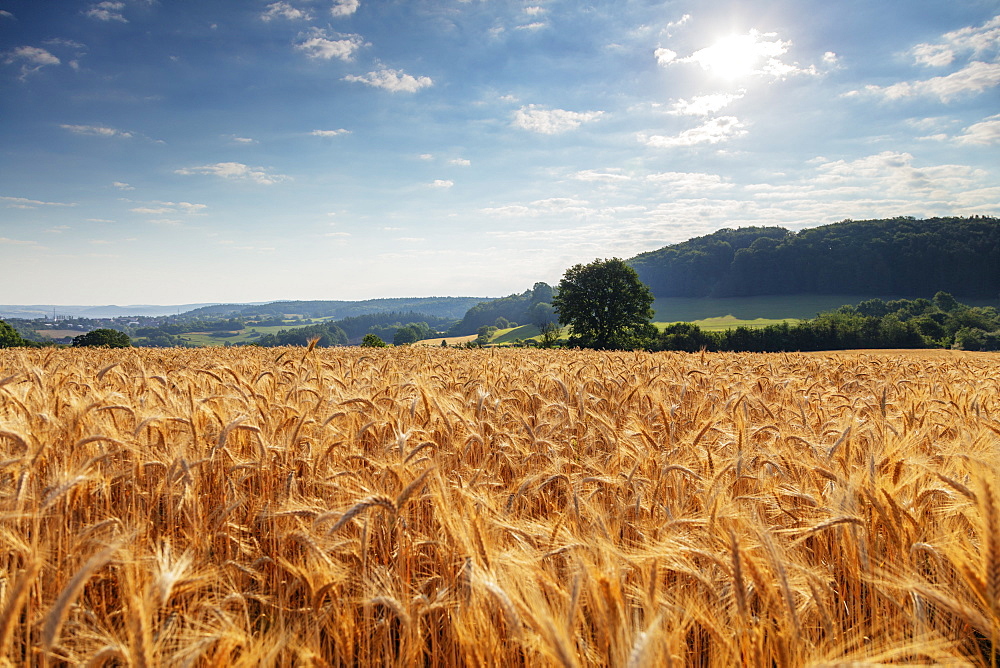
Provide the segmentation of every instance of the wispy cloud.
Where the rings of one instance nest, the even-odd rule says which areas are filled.
[[[415,92],[423,88],[433,86],[433,81],[430,77],[424,76],[415,77],[400,70],[385,68],[361,76],[355,75],[348,75],[342,78],[346,81],[363,83],[370,86],[387,90],[391,92]]]
[[[437,179],[429,184],[432,188],[443,189],[450,189],[455,185],[454,181],[450,180]]]
[[[736,93],[723,93],[711,94],[693,97],[689,100],[681,99],[673,103],[668,113],[675,115],[686,115],[705,116],[718,112],[733,102],[744,97],[745,91],[741,90]]]
[[[350,134],[350,131],[342,128],[341,129],[329,130],[315,130],[310,133],[312,136],[327,137],[333,137],[342,135],[346,134]]]
[[[60,124],[60,127],[75,134],[90,136],[107,137],[131,138],[135,135],[131,132],[103,126]]]
[[[652,135],[654,136],[639,135],[639,140],[648,146],[657,148],[686,147],[701,144],[716,144],[746,134],[745,125],[735,117],[729,116],[724,116],[710,119],[698,127],[686,130],[674,136]]]
[[[74,203],[69,203],[53,202],[37,200],[20,197],[0,196],[0,202],[6,203],[6,206],[12,208],[31,209],[43,206],[66,207],[72,207],[77,205]]]
[[[39,47],[27,46],[22,46],[9,51],[4,54],[4,64],[21,63],[21,72],[23,77],[35,72],[46,66],[50,66],[59,65],[61,61],[54,55],[45,49]]]
[[[915,63],[925,67],[941,68],[951,65],[962,56],[967,58],[967,62],[951,73],[926,79],[911,80],[883,86],[870,84],[862,89],[850,91],[846,96],[855,96],[865,93],[881,96],[888,101],[916,97],[932,97],[946,103],[963,96],[980,93],[987,89],[1000,85],[1000,14],[979,26],[971,26],[945,33],[939,41],[916,44],[910,51]]]
[[[582,170],[571,175],[573,179],[586,182],[594,182],[617,183],[631,180],[630,176],[625,174],[623,170],[616,168],[602,170]]]
[[[92,5],[84,14],[88,17],[107,22],[112,21],[126,23],[128,22],[121,11],[125,8],[125,2],[121,1],[105,1]]]
[[[347,62],[352,60],[355,52],[359,49],[368,45],[360,35],[352,34],[331,34],[320,28],[313,27],[308,31],[301,34],[295,48],[313,59],[330,60],[334,58]]]
[[[267,22],[279,18],[290,20],[312,20],[312,16],[308,11],[298,9],[286,2],[279,1],[268,4],[264,12],[261,13],[260,20]]]
[[[455,158],[448,161],[448,164],[456,166],[462,166],[464,167],[471,166],[471,162],[469,159],[459,158]]]
[[[214,164],[179,169],[174,172],[181,175],[213,175],[225,179],[234,180],[249,181],[263,185],[270,185],[289,180],[288,176],[269,172],[265,169],[260,167],[251,167],[245,164],[236,162],[222,162]]]
[[[131,191],[136,189],[129,184],[124,182],[115,181],[111,184],[117,189],[123,191]]]
[[[984,145],[1000,144],[1000,115],[996,115],[987,118],[980,122],[965,128],[964,133],[955,138],[957,143],[969,145]]]
[[[198,204],[186,202],[153,202],[151,206],[138,207],[130,209],[132,212],[144,215],[174,215],[178,214],[189,215],[193,215],[202,214],[207,207],[205,204]]]
[[[917,45],[911,50],[911,54],[917,64],[930,67],[942,67],[951,64],[961,53],[971,53],[975,58],[989,51],[995,51],[1000,45],[1000,16],[995,16],[981,26],[971,26],[945,33],[940,41],[931,43],[922,43]]]
[[[718,174],[683,172],[662,172],[646,175],[645,180],[649,182],[676,193],[702,193],[713,191],[729,190],[733,188],[734,184],[727,182]]]
[[[946,103],[960,96],[979,92],[1000,85],[1000,63],[988,63],[980,61],[974,61],[961,69],[948,75],[922,80],[901,82],[887,86],[869,85],[864,88],[863,92],[878,95],[890,100],[921,96],[935,97]],[[861,91],[856,90],[848,93],[849,96],[858,95]]]
[[[557,134],[579,128],[583,123],[595,121],[603,115],[604,111],[595,111],[577,112],[560,109],[549,109],[533,104],[522,107],[514,112],[513,126],[522,129],[542,134]]]

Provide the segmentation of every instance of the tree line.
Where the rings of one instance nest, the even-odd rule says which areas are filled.
[[[778,227],[756,227],[725,229],[633,257],[628,262],[657,297],[730,297],[799,294],[892,295],[910,296],[929,295],[941,290],[965,298],[996,298],[1000,293],[1000,218],[975,216],[967,218],[954,217],[919,220],[909,217],[860,221],[849,220],[794,232]]]

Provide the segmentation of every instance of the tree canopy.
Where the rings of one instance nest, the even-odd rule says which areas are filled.
[[[131,341],[129,336],[123,332],[114,329],[104,328],[99,328],[73,338],[72,343],[72,347],[92,347],[125,348],[132,346]]]
[[[559,322],[572,328],[571,344],[600,349],[628,349],[645,347],[657,332],[651,322],[654,312],[651,308],[654,298],[648,287],[640,281],[636,272],[618,257],[607,260],[596,260],[588,264],[577,264],[566,271],[552,300],[552,304],[558,314]]]
[[[722,230],[639,255],[627,261],[658,297],[734,297],[760,295],[815,294],[930,296],[941,290],[960,297],[995,298],[1000,292],[1000,219],[979,216],[968,218],[937,218],[918,220],[908,217],[862,221],[849,220],[794,232],[778,227],[754,227]]]
[[[0,320],[0,348],[13,347],[20,347],[28,344],[13,327],[3,320]]]

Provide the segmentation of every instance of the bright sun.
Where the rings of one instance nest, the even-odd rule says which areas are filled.
[[[736,79],[751,74],[755,69],[760,59],[756,34],[748,35],[733,35],[721,39],[714,44],[695,53],[693,57],[703,68],[720,77],[728,79]]]

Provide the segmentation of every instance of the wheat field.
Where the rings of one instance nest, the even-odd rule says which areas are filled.
[[[984,355],[654,354],[524,350],[230,348],[191,350],[0,350],[0,661],[9,665],[278,666],[674,666],[904,664],[996,665],[1000,619],[1000,357]]]

